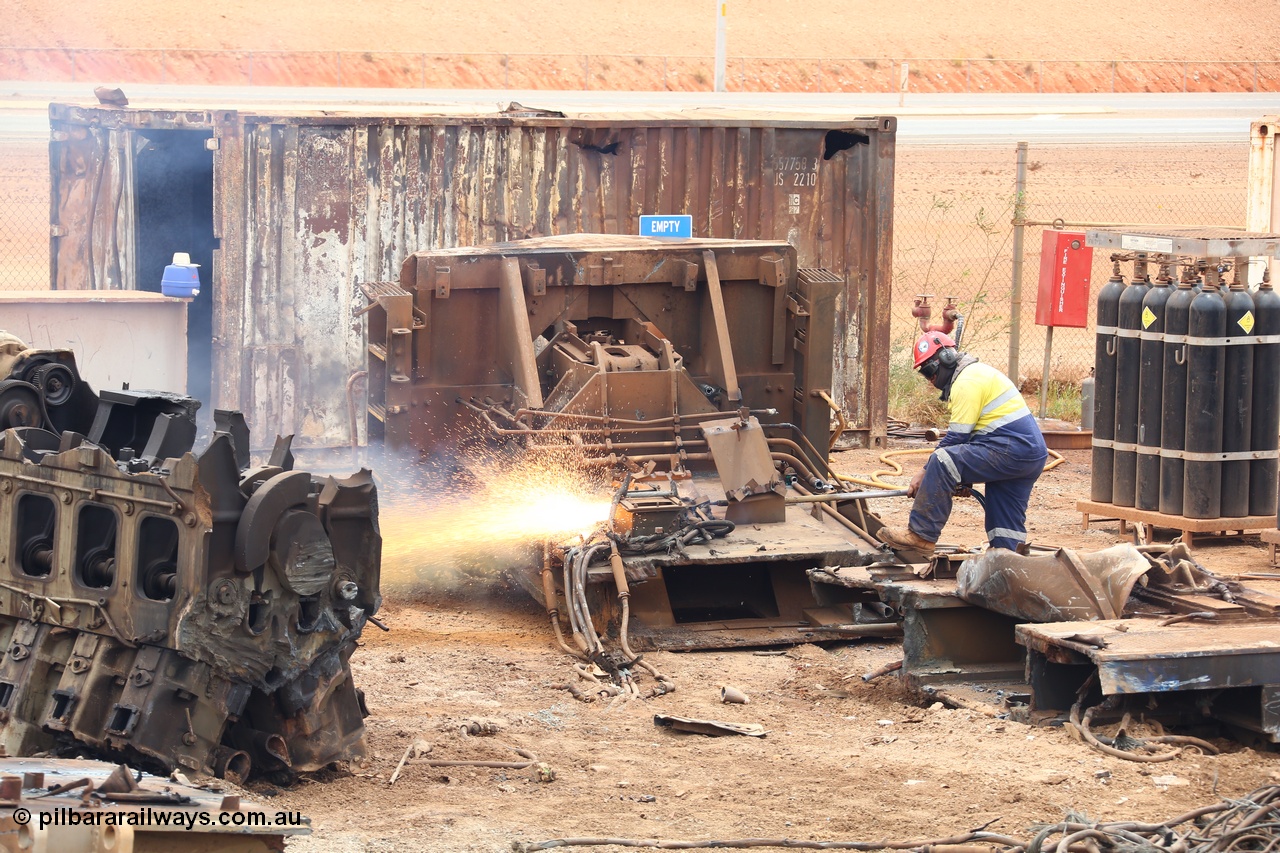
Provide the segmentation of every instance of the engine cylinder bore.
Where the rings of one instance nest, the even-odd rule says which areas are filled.
[[[1226,311],[1226,333],[1232,344],[1225,347],[1222,422],[1222,450],[1224,454],[1240,454],[1251,450],[1251,429],[1254,373],[1253,334],[1256,326],[1253,300],[1238,276],[1224,296]],[[1249,459],[1226,459],[1222,462],[1220,512],[1222,517],[1242,517],[1248,514],[1250,463]]]
[[[21,559],[24,570],[28,575],[38,577],[46,577],[51,574],[53,557],[52,538],[37,538],[29,541],[23,545],[21,552]]]
[[[118,517],[111,507],[98,503],[86,503],[81,505],[76,514],[77,531],[76,536],[75,573],[77,582],[92,588],[105,590],[111,588],[116,578]]]
[[[158,601],[167,601],[172,599],[176,592],[177,580],[177,566],[169,560],[157,560],[144,567],[140,573],[140,584],[139,588],[143,595],[150,599]]]
[[[1163,386],[1161,400],[1161,440],[1159,512],[1171,515],[1183,515],[1183,502],[1184,461],[1182,454],[1185,449],[1187,386],[1186,337],[1188,328],[1190,304],[1196,295],[1191,279],[1183,278],[1165,303]]]
[[[1164,267],[1143,301],[1140,320],[1140,360],[1137,416],[1137,447],[1135,483],[1135,507],[1144,510],[1155,510],[1159,507],[1161,429],[1166,305],[1172,293],[1167,267]]]
[[[1273,453],[1270,458],[1256,459],[1250,462],[1249,497],[1249,514],[1255,516],[1277,514],[1279,464],[1274,453],[1280,445],[1278,438],[1280,431],[1280,294],[1275,293],[1268,274],[1254,295],[1255,332],[1261,342],[1254,345],[1253,399],[1251,429],[1251,450]],[[1276,524],[1280,528],[1280,515]]]
[[[1202,291],[1192,300],[1189,313],[1187,352],[1187,402],[1183,496],[1183,515],[1190,518],[1218,518],[1221,514],[1222,463],[1209,458],[1222,452],[1223,375],[1225,368],[1225,347],[1221,344],[1226,332],[1227,308],[1215,284],[1207,282]]]
[[[1115,336],[1120,297],[1127,285],[1116,263],[1111,279],[1100,289],[1097,300],[1097,329],[1095,345],[1095,383],[1091,494],[1091,500],[1107,503],[1111,502],[1113,490],[1114,437],[1116,394]]]
[[[1118,506],[1132,507],[1135,503],[1139,395],[1133,392],[1140,386],[1142,312],[1144,300],[1150,289],[1150,282],[1135,269],[1135,276],[1120,296],[1116,334],[1116,375],[1113,490],[1111,502]]]

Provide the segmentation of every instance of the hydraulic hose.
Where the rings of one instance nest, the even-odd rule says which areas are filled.
[[[621,609],[621,622],[619,630],[619,638],[622,649],[629,659],[637,658],[630,650],[628,641],[629,607],[630,592],[621,555],[616,542],[610,540],[610,561],[612,573]]]
[[[551,566],[551,556],[549,543],[544,542],[543,557],[543,566],[541,574],[541,580],[545,606],[558,644],[563,651],[575,657],[582,658],[582,653],[575,650],[566,643],[559,621],[558,599],[556,594]]]
[[[901,476],[905,469],[895,460],[902,456],[933,454],[933,448],[910,448],[881,454],[877,460],[891,467],[876,470],[867,478],[862,478],[840,474],[835,475],[839,481],[881,489],[899,489],[900,485],[880,479],[882,475]],[[1048,449],[1049,460],[1043,470],[1047,472],[1061,464],[1066,460],[1054,449]]]
[[[576,643],[588,657],[597,650],[588,641],[585,631],[581,627],[582,615],[579,611],[578,597],[574,594],[574,584],[573,571],[579,548],[566,549],[563,561],[563,580],[565,592],[566,608],[566,614],[569,618],[572,634]]]
[[[619,631],[619,645],[628,660],[646,670],[659,684],[656,695],[672,692],[675,684],[668,678],[634,652],[629,645],[628,627],[629,623],[629,602],[630,594],[623,561],[616,542],[611,540],[609,544],[611,549],[610,560],[611,568],[621,607],[621,619]],[[628,682],[638,697],[640,692],[633,682]]]
[[[586,597],[587,567],[596,554],[609,547],[607,541],[581,548],[574,562],[573,577],[573,593],[581,624],[581,628],[588,641],[592,655],[604,652],[604,647],[594,627]]]

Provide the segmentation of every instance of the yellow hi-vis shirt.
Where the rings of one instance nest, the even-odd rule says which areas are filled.
[[[963,369],[952,383],[949,402],[950,421],[948,432],[956,434],[954,441],[966,441],[973,435],[985,435],[1030,415],[1030,411],[1017,388],[1003,373],[987,364],[976,362]]]

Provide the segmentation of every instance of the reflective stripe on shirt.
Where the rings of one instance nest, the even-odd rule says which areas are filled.
[[[955,378],[950,391],[950,431],[961,434],[970,432],[986,434],[1030,414],[1028,407],[1015,386],[1004,374],[989,365],[979,362],[968,366]]]

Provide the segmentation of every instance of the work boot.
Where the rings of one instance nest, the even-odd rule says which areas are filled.
[[[888,527],[882,527],[877,534],[877,539],[889,545],[894,551],[907,551],[919,554],[927,558],[932,555],[935,549],[935,543],[920,536],[908,528],[900,530]]]

